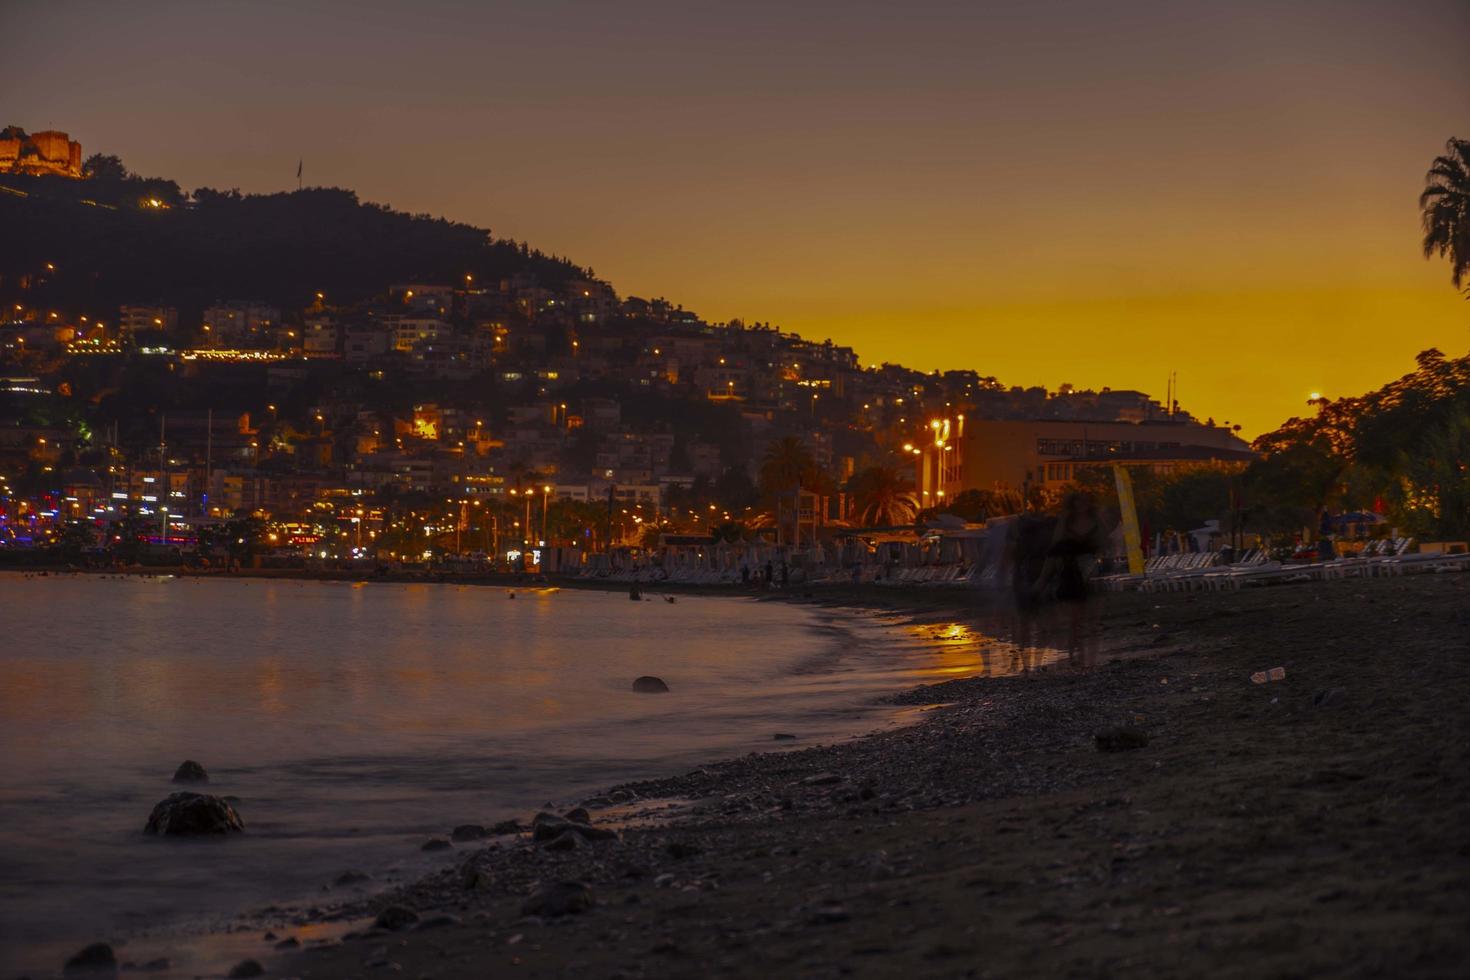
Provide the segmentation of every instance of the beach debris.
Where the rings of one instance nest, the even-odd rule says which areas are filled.
[[[1116,726],[1096,733],[1094,737],[1097,750],[1104,752],[1117,752],[1141,749],[1149,744],[1150,736],[1140,729],[1129,726]]]
[[[1284,680],[1286,676],[1286,671],[1284,667],[1278,666],[1265,671],[1260,671],[1254,672],[1251,676],[1251,681],[1256,684],[1265,684],[1269,682],[1275,682]]]
[[[773,739],[779,741],[790,740],[794,740],[798,737],[793,734],[783,733],[774,733]]]
[[[232,980],[244,980],[244,978],[252,978],[264,975],[265,971],[261,964],[257,961],[252,959],[246,959],[236,964],[226,976]]]
[[[831,785],[839,783],[843,781],[843,777],[837,773],[827,772],[822,772],[806,777],[801,780],[802,785],[810,786]]]
[[[154,806],[144,829],[144,833],[171,836],[221,834],[243,831],[243,822],[235,809],[224,799],[216,796],[186,792],[175,792]]]
[[[1346,689],[1341,687],[1320,689],[1313,694],[1313,705],[1318,708],[1326,708],[1341,704],[1346,698]]]
[[[374,921],[374,926],[390,931],[402,931],[416,924],[419,920],[418,914],[409,908],[399,905],[390,905],[381,910]]]
[[[450,839],[457,842],[476,840],[481,839],[487,836],[486,828],[477,824],[463,824],[455,827],[451,832]]]
[[[67,960],[62,973],[67,977],[77,976],[88,977],[116,976],[118,966],[112,946],[104,943],[94,943],[84,948]]]
[[[185,760],[177,768],[172,778],[172,782],[179,783],[200,783],[209,781],[208,774],[201,764],[193,760]]]
[[[432,852],[450,849],[451,845],[450,841],[444,838],[431,838],[422,844],[420,850],[428,852]]]
[[[590,909],[594,903],[592,889],[581,881],[562,881],[542,886],[533,891],[521,908],[522,915],[549,918],[581,913]]]
[[[660,678],[649,675],[645,675],[637,678],[633,681],[632,690],[637,693],[667,693],[669,689],[666,683]]]

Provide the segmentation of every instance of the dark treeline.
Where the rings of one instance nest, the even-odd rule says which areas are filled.
[[[88,166],[100,175],[89,179],[5,176],[0,182],[0,301],[103,315],[124,303],[161,303],[192,312],[220,299],[258,299],[287,310],[302,308],[320,291],[338,306],[369,299],[394,282],[459,283],[467,273],[491,287],[508,276],[523,275],[551,289],[591,272],[470,225],[400,212],[360,201],[352,191],[321,188],[256,196],[202,188],[187,196],[171,181],[128,174],[120,166],[96,168],[94,158]]]

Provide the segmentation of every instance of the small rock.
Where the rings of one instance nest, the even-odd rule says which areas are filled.
[[[544,843],[544,848],[549,851],[567,851],[574,850],[587,846],[584,838],[573,829],[568,828],[556,837]]]
[[[216,796],[177,791],[155,805],[144,829],[145,833],[164,835],[190,835],[223,834],[243,831],[243,821],[233,807],[225,800]]]
[[[592,890],[583,882],[567,881],[544,886],[535,890],[523,905],[521,911],[522,915],[549,918],[581,913],[590,909],[593,903]]]
[[[545,841],[555,838],[568,828],[570,821],[549,812],[541,811],[533,817],[531,825],[533,840],[538,841]]]
[[[834,924],[849,921],[850,916],[842,905],[835,903],[825,903],[816,907],[808,920],[813,924]]]
[[[591,824],[591,818],[588,810],[583,807],[578,807],[566,812],[563,816],[564,819],[576,823],[587,824]]]
[[[161,972],[169,970],[172,965],[170,960],[165,957],[160,957],[146,962],[139,967],[139,971],[150,972]]]
[[[278,950],[291,949],[299,947],[300,943],[298,939],[294,937],[289,937],[274,944],[274,948]]]
[[[801,781],[803,785],[813,786],[822,785],[829,785],[839,783],[843,781],[843,777],[835,773],[827,772],[823,772],[805,778]]]
[[[421,931],[458,925],[462,922],[458,917],[448,913],[439,913],[425,917],[420,921],[414,931]]]
[[[1340,705],[1345,701],[1347,692],[1345,688],[1336,687],[1318,690],[1314,695],[1313,700],[1314,707],[1325,708]]]
[[[252,959],[246,959],[235,965],[227,975],[230,980],[243,980],[243,978],[250,978],[262,976],[265,971],[260,963]]]
[[[172,782],[179,783],[201,783],[209,781],[208,773],[201,764],[193,760],[186,760],[178,766],[172,778]]]
[[[440,851],[450,849],[452,845],[449,841],[443,838],[432,838],[421,845],[421,850],[429,852]]]
[[[500,821],[492,826],[491,833],[498,836],[519,833],[524,829],[519,821],[512,819]]]
[[[384,908],[375,919],[375,926],[391,931],[400,931],[406,929],[419,921],[419,917],[417,913],[403,906],[394,905]]]
[[[782,733],[774,733],[773,739],[778,741],[787,740],[794,740],[798,737],[794,734]]]
[[[584,839],[590,841],[616,839],[617,833],[609,829],[593,827],[585,823],[577,822],[543,811],[537,813],[532,822],[532,832],[533,840],[543,843],[556,840],[568,831],[574,831]]]
[[[67,960],[63,970],[64,977],[81,976],[87,977],[116,976],[117,970],[117,963],[114,952],[110,945],[103,943],[95,943],[84,948]]]
[[[372,876],[366,873],[354,870],[351,870],[340,873],[333,881],[333,885],[337,887],[346,887],[364,883],[372,880]]]
[[[472,854],[461,863],[458,870],[458,877],[461,887],[467,890],[481,890],[489,888],[493,882],[489,871],[481,866],[476,855]]]
[[[703,854],[703,848],[692,844],[677,841],[673,841],[666,844],[665,851],[676,860],[681,860]]]
[[[486,828],[477,824],[464,824],[455,827],[452,831],[450,836],[452,841],[459,842],[482,839],[487,836]]]
[[[1119,726],[1095,733],[1095,740],[1098,750],[1104,752],[1117,752],[1141,749],[1149,744],[1150,736],[1140,729],[1128,726]]]
[[[661,678],[645,675],[635,679],[632,685],[632,690],[637,693],[667,693],[669,689],[666,683]]]

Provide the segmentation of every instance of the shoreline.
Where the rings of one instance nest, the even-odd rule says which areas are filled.
[[[1470,695],[1470,582],[1458,575],[1316,583],[1311,588],[1211,594],[1109,596],[1105,623],[1110,661],[1095,669],[956,679],[893,693],[885,702],[926,714],[918,725],[843,741],[712,762],[683,775],[613,786],[590,801],[592,823],[619,836],[556,852],[520,833],[455,847],[453,864],[408,885],[356,900],[241,919],[259,929],[253,950],[244,930],[225,937],[276,976],[345,977],[386,970],[440,978],[518,972],[529,976],[966,975],[1073,972],[1171,976],[1185,969],[1209,975],[1456,975],[1470,948],[1459,927],[1470,884],[1453,866],[1470,858],[1470,757],[1463,704]],[[753,596],[899,616],[914,624],[988,617],[967,592],[838,587]],[[585,882],[593,905],[580,915],[525,915],[527,902],[542,884]],[[1118,725],[1141,732],[1148,744],[1134,751],[1099,753],[1093,736]],[[420,917],[402,930],[374,929],[371,918],[396,905]],[[1286,681],[1258,687],[1249,673],[1282,664]]]
[[[512,970],[525,976],[966,975],[1075,972],[1170,976],[1185,970],[1212,975],[1455,975],[1470,952],[1461,924],[1470,884],[1448,858],[1470,859],[1470,769],[1463,708],[1470,684],[1464,652],[1445,653],[1447,630],[1463,642],[1470,589],[1460,576],[1322,583],[1312,589],[1111,598],[1107,619],[1115,659],[1093,670],[954,680],[894,694],[891,702],[930,712],[922,724],[850,741],[711,763],[682,776],[610,787],[590,819],[620,836],[557,852],[518,834],[457,854],[454,865],[400,890],[341,907],[333,914],[363,922],[393,906],[413,909],[419,922],[398,930],[370,927],[271,962],[284,975],[337,978],[384,968],[413,976],[481,976]],[[540,889],[558,882],[580,882],[592,905],[578,914],[548,914]],[[1148,742],[1134,751],[1099,752],[1094,736],[1122,725]],[[619,808],[631,799],[669,808],[652,821],[624,822]],[[1248,675],[1283,661],[1286,681],[1255,686]],[[954,612],[954,603],[925,600],[882,611]]]

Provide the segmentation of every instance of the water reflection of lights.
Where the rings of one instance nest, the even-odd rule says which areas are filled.
[[[982,637],[973,629],[964,623],[951,623],[947,624],[935,624],[910,627],[911,632],[919,638],[928,641],[937,641],[948,644],[979,644]]]

